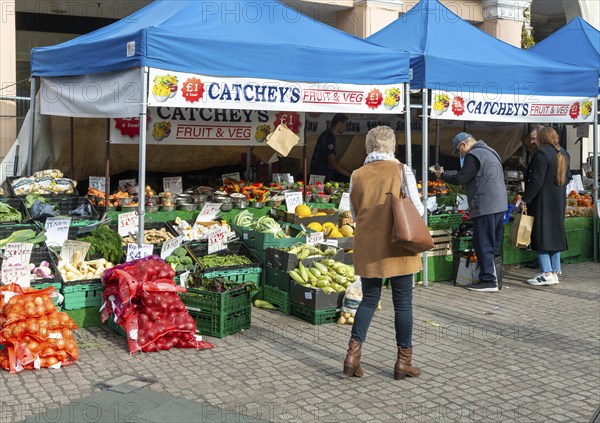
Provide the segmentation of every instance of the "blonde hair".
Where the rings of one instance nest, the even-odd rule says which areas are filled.
[[[555,129],[550,127],[544,127],[538,131],[537,137],[540,145],[550,145],[557,151],[557,162],[556,177],[555,181],[556,185],[560,186],[566,184],[567,166],[567,159],[564,153],[562,153],[559,143],[559,136]]]
[[[389,126],[379,126],[372,129],[367,133],[366,140],[366,150],[367,154],[374,152],[376,152],[393,155],[395,154],[396,146],[396,139],[394,131]]]

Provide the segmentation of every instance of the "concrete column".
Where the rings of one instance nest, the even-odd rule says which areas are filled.
[[[399,0],[382,1],[366,0],[355,1],[353,9],[342,10],[337,13],[337,19],[338,21],[337,28],[351,34],[364,38],[369,36],[383,28],[398,18],[400,12],[404,12],[403,7],[403,2]]]
[[[1,53],[0,60],[0,97],[12,96],[16,96],[16,51],[16,35],[15,18],[16,8],[14,0],[0,0],[0,49]],[[0,160],[4,157],[12,145],[16,138],[16,128],[17,124],[16,115],[16,103],[12,101],[6,101],[0,100]]]
[[[484,22],[481,29],[493,36],[501,40],[517,47],[521,47],[521,35],[524,19],[523,10],[531,5],[531,0],[483,0],[484,16]]]

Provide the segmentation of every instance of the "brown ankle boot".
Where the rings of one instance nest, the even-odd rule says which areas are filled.
[[[364,372],[360,365],[362,343],[354,339],[350,339],[346,358],[344,362],[344,368],[343,372],[346,376],[353,377],[351,376],[362,377],[364,374]]]
[[[394,380],[401,380],[405,378],[405,376],[414,377],[418,377],[421,372],[420,368],[414,367],[412,365],[412,348],[404,348],[398,347],[397,359],[394,370]]]

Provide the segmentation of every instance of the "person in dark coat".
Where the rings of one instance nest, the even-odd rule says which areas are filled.
[[[521,203],[527,208],[527,212],[534,217],[531,239],[531,248],[536,252],[542,271],[527,281],[530,285],[545,286],[559,283],[557,275],[561,272],[560,257],[560,252],[568,249],[565,230],[565,213],[567,201],[566,188],[569,177],[569,154],[560,147],[558,133],[552,128],[546,127],[538,131],[538,150],[534,155],[528,169],[525,190]]]

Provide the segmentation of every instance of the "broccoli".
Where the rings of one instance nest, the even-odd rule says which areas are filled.
[[[181,264],[178,264],[175,269],[176,272],[184,272],[185,270],[185,266]]]
[[[185,248],[181,247],[177,247],[171,254],[177,257],[183,257],[187,255],[187,252]]]
[[[177,256],[171,255],[165,259],[166,263],[170,264],[179,263],[179,258]]]
[[[185,257],[180,257],[179,262],[184,265],[192,265],[193,263],[192,258],[188,256],[183,256]]]

